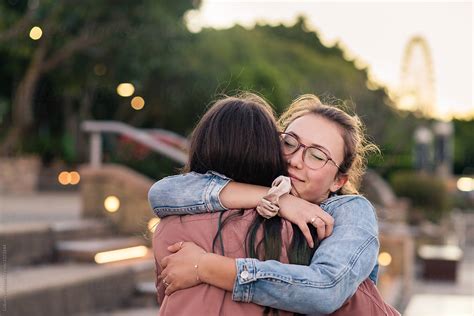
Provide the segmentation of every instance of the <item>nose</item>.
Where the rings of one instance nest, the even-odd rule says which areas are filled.
[[[290,155],[289,156],[288,162],[290,166],[298,169],[302,169],[303,167],[304,162],[303,161],[303,155],[304,149],[303,147],[299,147],[297,151]]]

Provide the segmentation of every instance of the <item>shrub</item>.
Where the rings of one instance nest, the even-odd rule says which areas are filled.
[[[413,213],[409,216],[412,222],[420,219],[420,215],[425,218],[434,222],[438,222],[446,212],[450,210],[450,199],[446,184],[443,180],[433,175],[422,173],[404,171],[404,172],[395,173],[390,180],[394,190],[398,196],[405,197],[411,200],[413,208]]]

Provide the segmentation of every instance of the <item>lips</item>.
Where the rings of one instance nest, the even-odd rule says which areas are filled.
[[[300,178],[299,178],[296,176],[290,173],[289,172],[289,176],[292,180],[301,181],[299,182],[304,182],[304,180],[303,180]]]

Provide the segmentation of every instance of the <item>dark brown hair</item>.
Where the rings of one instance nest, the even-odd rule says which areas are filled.
[[[272,110],[266,101],[254,94],[248,93],[232,97],[226,97],[217,101],[203,116],[192,133],[188,163],[184,170],[185,172],[194,171],[200,173],[205,173],[210,170],[221,173],[233,179],[234,181],[266,186],[270,186],[273,180],[278,176],[286,173],[286,164],[280,149],[279,134]]]

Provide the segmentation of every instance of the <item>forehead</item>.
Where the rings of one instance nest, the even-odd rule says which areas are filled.
[[[328,150],[332,158],[338,161],[342,161],[344,150],[344,141],[342,136],[340,127],[335,123],[321,116],[313,114],[307,114],[291,122],[285,131],[288,132],[292,132],[299,136],[301,142],[308,146],[313,144],[322,146]]]

